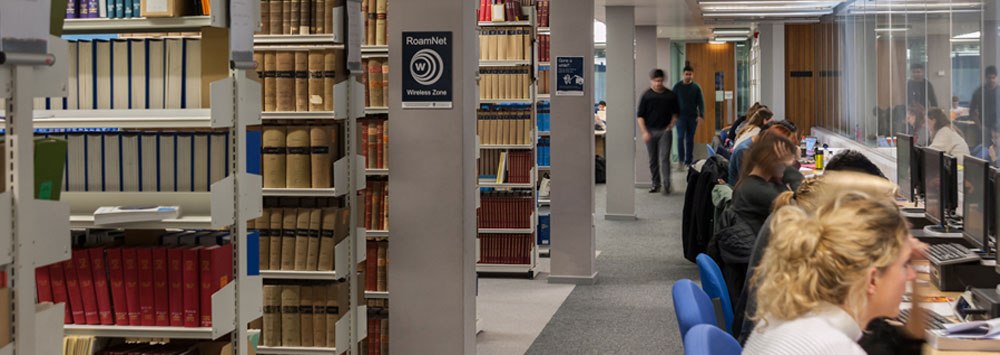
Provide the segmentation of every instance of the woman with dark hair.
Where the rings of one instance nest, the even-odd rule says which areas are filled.
[[[773,112],[766,108],[763,108],[756,111],[753,115],[748,118],[746,126],[737,132],[734,145],[738,145],[744,141],[758,134],[766,124],[770,123],[774,117]]]
[[[944,152],[957,158],[959,163],[962,164],[965,155],[970,155],[970,150],[968,145],[960,132],[952,125],[951,121],[941,108],[932,108],[928,113],[928,125],[931,129],[931,136],[932,138],[930,147]]]
[[[912,104],[907,107],[907,122],[908,133],[913,136],[917,145],[922,146],[926,146],[928,143],[927,133],[925,131],[926,112],[923,106],[918,104]]]

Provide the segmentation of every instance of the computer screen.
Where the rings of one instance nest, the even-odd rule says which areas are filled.
[[[923,177],[926,197],[925,216],[933,223],[939,225],[945,223],[943,203],[941,192],[942,182],[941,175],[943,156],[943,152],[932,148],[924,148],[923,159]]]
[[[959,166],[957,158],[948,154],[944,154],[942,160],[941,178],[942,182],[941,189],[941,195],[943,211],[945,217],[952,216],[958,208],[959,184],[958,178],[959,172]]]
[[[914,191],[911,180],[912,173],[911,169],[911,165],[913,145],[913,138],[909,135],[898,133],[897,136],[896,160],[897,172],[897,181],[899,189],[903,196],[912,201],[915,200]]]
[[[963,197],[964,225],[963,236],[975,248],[988,249],[988,213],[987,202],[990,197],[989,190],[989,175],[990,170],[987,161],[969,156],[965,156],[964,161],[964,180],[962,185]]]

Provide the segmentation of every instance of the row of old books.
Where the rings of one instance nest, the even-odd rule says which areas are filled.
[[[479,233],[480,249],[480,256],[479,263],[490,264],[530,264],[534,238],[532,234],[503,234]]]
[[[362,60],[362,68],[366,71],[367,75],[362,74],[362,82],[365,87],[365,103],[366,107],[388,107],[388,79],[389,71],[388,58],[367,58]]]
[[[550,62],[550,35],[546,34],[538,34],[538,62]]]
[[[480,69],[480,99],[491,99],[495,100],[514,99],[530,99],[532,79],[530,66],[512,68],[506,67],[484,67]]]
[[[138,0],[67,0],[66,18],[122,18],[139,17],[141,14],[141,2]]]
[[[365,228],[369,230],[385,230],[388,226],[388,182],[384,180],[367,180],[364,192],[365,204],[363,205],[365,209]]]
[[[197,327],[212,327],[211,296],[232,279],[232,244],[214,244],[208,245],[181,245],[146,247],[96,247],[73,250],[71,260],[36,268],[37,301],[42,302],[66,303],[65,324]]]
[[[387,27],[387,4],[388,0],[362,0],[361,8],[364,21],[364,45],[374,46],[373,45],[383,46],[388,44]]]
[[[551,71],[550,66],[539,66],[539,71],[537,81],[537,90],[539,94],[551,94]]]
[[[507,159],[505,163],[506,170],[505,174],[507,183],[531,183],[531,171],[534,164],[531,151],[525,150],[519,150],[517,151],[510,151],[506,153]]]
[[[538,27],[550,27],[549,22],[549,0],[536,0],[537,21]]]
[[[338,126],[322,124],[300,125],[264,124],[262,128],[261,151],[263,184],[265,188],[329,188],[333,186],[332,175],[333,164],[340,156],[340,142]]]
[[[361,153],[366,159],[366,168],[371,169],[386,169],[388,166],[388,121],[385,115],[379,116],[368,116],[369,118],[359,120],[361,128],[360,133],[362,145]]]
[[[536,116],[537,127],[539,131],[544,132],[549,132],[551,128],[550,121],[550,109],[551,105],[549,101],[545,101],[537,103],[536,108],[537,109]]]
[[[477,111],[477,133],[480,138],[480,143],[485,145],[498,144],[530,144],[532,135],[531,111],[530,106],[520,105],[494,105],[484,107]]]
[[[263,300],[262,345],[272,347],[336,347],[336,324],[345,312],[339,307],[348,305],[348,292],[347,285],[338,283],[296,285],[291,284],[271,285],[263,285]]]
[[[372,308],[369,306],[367,317],[368,323],[368,334],[367,339],[363,340],[362,347],[360,354],[375,355],[387,355],[389,347],[389,318],[387,309]]]
[[[254,59],[257,64],[258,77],[262,78],[263,100],[263,111],[268,112],[279,111],[283,112],[334,111],[334,85],[341,80],[344,72],[342,60],[338,60],[344,52],[336,49],[307,49],[290,51],[258,50],[254,52]]]
[[[539,166],[550,166],[550,138],[546,137],[538,138],[537,148],[536,149],[537,161]]]
[[[479,22],[488,21],[500,22],[505,21],[524,21],[529,19],[523,11],[521,2],[514,0],[480,0],[480,7],[477,11]]]
[[[480,154],[480,158],[477,163],[478,176],[480,180],[495,180],[499,174],[499,168],[501,160],[506,158],[505,151],[497,149],[483,149]]]
[[[336,23],[333,19],[336,8],[343,7],[343,0],[260,0],[261,30],[258,34],[287,35],[329,34],[334,33],[333,29]]]
[[[518,27],[485,27],[481,28],[479,33],[480,49],[480,60],[530,60],[532,55],[531,47],[532,45],[532,31],[531,27],[520,26]]]
[[[368,240],[366,243],[366,249],[367,257],[364,265],[365,277],[365,290],[370,291],[383,292],[387,291],[387,273],[388,257],[387,252],[389,243],[385,240]]]
[[[484,191],[481,196],[481,202],[480,209],[477,211],[479,228],[531,228],[532,223],[531,219],[534,209],[534,200],[530,192]]]
[[[72,109],[165,109],[202,108],[208,105],[208,91],[206,85],[219,74],[210,70],[211,66],[203,65],[203,56],[215,53],[215,49],[203,48],[201,38],[129,38],[127,39],[69,41],[67,96],[37,99],[33,108],[55,110]]]
[[[308,199],[299,204],[300,208],[289,207],[283,208],[265,208],[262,215],[248,224],[248,230],[259,230],[259,248],[260,270],[312,271],[334,271],[335,259],[334,250],[337,243],[346,238],[349,233],[349,210],[337,208],[318,208]]]
[[[232,354],[231,343],[227,341],[199,342],[188,342],[171,339],[169,343],[139,343],[128,341],[108,345],[99,350],[95,351],[97,344],[102,343],[99,338],[83,336],[64,337],[64,355],[215,355]],[[70,346],[76,346],[78,350],[71,352]],[[85,346],[82,350],[79,346]]]
[[[66,162],[65,191],[182,191],[201,192],[208,191],[212,183],[228,176],[229,154],[229,132],[195,132],[149,131],[119,132],[70,132],[44,134],[50,138],[58,138],[67,140],[68,152]]]

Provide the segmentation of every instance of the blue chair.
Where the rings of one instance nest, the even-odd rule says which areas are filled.
[[[710,157],[714,156],[715,155],[715,151],[710,144],[706,144],[707,152],[707,156]]]
[[[725,331],[717,327],[705,324],[692,327],[684,338],[684,355],[738,355],[742,353],[742,348],[736,339],[731,335]]]
[[[711,257],[701,252],[696,258],[702,285],[702,287],[707,295],[712,299],[718,298],[723,317],[724,330],[731,331],[734,317],[733,309],[728,288],[724,280],[721,270]]]
[[[708,296],[699,286],[692,281],[687,279],[681,279],[674,283],[672,287],[672,293],[674,308],[682,338],[685,336],[689,329],[699,324],[704,324],[715,325],[717,321],[711,299]]]

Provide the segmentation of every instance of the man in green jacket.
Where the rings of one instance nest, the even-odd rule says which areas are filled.
[[[678,97],[680,112],[678,121],[676,127],[678,139],[678,157],[686,165],[691,165],[694,145],[694,136],[698,125],[704,121],[703,117],[705,109],[705,105],[702,90],[698,84],[693,81],[694,74],[694,70],[689,64],[683,68],[683,80],[674,85],[672,90]]]

